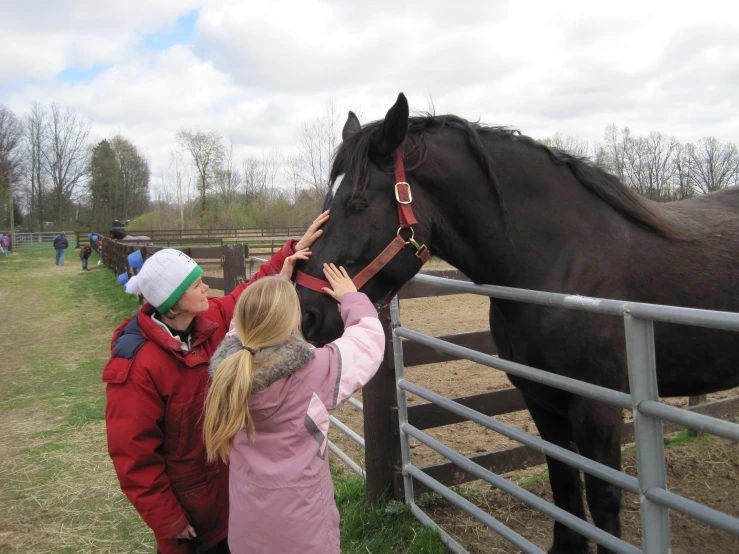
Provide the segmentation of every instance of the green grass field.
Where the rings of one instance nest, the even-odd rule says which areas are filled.
[[[81,271],[76,250],[69,249],[64,267],[55,266],[52,247],[16,252],[8,259],[0,258],[0,483],[0,553],[152,553],[156,551],[152,535],[121,492],[107,452],[104,425],[105,395],[100,373],[109,356],[110,337],[116,326],[139,307],[136,301],[124,293],[111,272],[98,263],[96,253],[90,259],[90,272]],[[363,483],[335,461],[336,496],[342,520],[342,552],[350,554],[415,553],[433,554],[447,552],[436,535],[418,524],[397,502],[371,509],[365,502]]]

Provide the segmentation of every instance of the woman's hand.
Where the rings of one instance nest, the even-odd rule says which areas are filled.
[[[288,257],[284,260],[280,275],[291,280],[295,265],[298,260],[308,260],[312,253],[306,248],[301,250],[297,250],[296,253]]]
[[[191,525],[187,525],[187,527],[180,532],[175,538],[178,539],[191,540],[197,537],[196,533]]]
[[[326,210],[318,216],[310,226],[304,235],[295,246],[296,253],[299,250],[305,249],[311,246],[315,240],[323,234],[323,230],[319,229],[329,218],[329,210]]]
[[[331,289],[324,287],[322,290],[338,301],[346,294],[352,292],[357,292],[356,287],[344,268],[337,269],[333,263],[331,264],[324,264],[323,271],[332,288]]]

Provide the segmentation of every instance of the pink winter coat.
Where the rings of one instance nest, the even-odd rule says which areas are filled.
[[[339,518],[328,460],[329,415],[372,378],[381,363],[384,353],[385,337],[374,307],[364,293],[348,293],[341,299],[340,308],[345,327],[344,336],[319,350],[295,338],[271,350],[259,352],[255,359],[259,363],[255,379],[255,392],[249,403],[256,434],[250,443],[243,428],[235,439],[230,458],[230,486],[229,546],[233,554],[340,554]],[[211,360],[211,372],[227,356],[240,348],[238,337],[231,331]]]

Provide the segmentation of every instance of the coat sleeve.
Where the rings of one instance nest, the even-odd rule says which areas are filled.
[[[265,263],[261,266],[258,272],[249,281],[238,286],[230,294],[220,297],[214,297],[209,299],[209,309],[205,315],[210,320],[228,327],[233,317],[235,305],[243,291],[250,285],[259,279],[266,276],[278,275],[282,269],[285,259],[295,253],[295,246],[298,241],[294,239],[291,239]]]
[[[324,347],[328,352],[328,372],[325,372],[320,380],[320,396],[328,411],[334,411],[350,398],[355,392],[363,387],[376,373],[384,357],[385,337],[377,312],[367,296],[362,293],[356,292],[345,294],[340,303],[340,309],[345,328],[343,335],[335,341]]]
[[[121,488],[145,522],[159,537],[174,538],[189,524],[189,519],[172,490],[166,471],[165,461],[158,451],[162,446],[164,438],[162,427],[165,415],[165,405],[147,371],[143,367],[130,368],[131,361],[121,358],[113,358],[109,363],[104,374],[115,376],[108,380],[106,391],[107,399],[105,416],[108,442],[108,450],[120,483]],[[114,366],[128,364],[127,368]]]

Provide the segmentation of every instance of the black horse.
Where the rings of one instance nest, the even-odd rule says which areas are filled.
[[[412,192],[412,205],[417,219],[414,238],[477,283],[716,310],[738,311],[739,188],[732,188],[678,202],[659,204],[643,199],[612,176],[583,160],[505,128],[484,126],[450,115],[409,118],[408,104],[402,93],[383,120],[362,126],[350,111],[331,172],[332,190],[325,200],[332,213],[311,259],[299,269],[318,278],[323,261],[344,265],[352,276],[366,266],[399,233],[393,171],[395,151],[401,147]],[[623,320],[619,318],[551,307],[493,300],[490,309],[491,329],[500,357],[624,392],[628,390]],[[654,328],[659,390],[662,396],[696,395],[739,386],[739,339],[731,332],[656,323]],[[512,376],[543,439],[620,470],[622,410]],[[343,325],[332,298],[299,286],[303,311],[302,330],[308,340],[323,345],[339,336]],[[619,537],[621,489],[585,474],[586,497],[595,525]],[[376,302],[412,278],[421,266],[414,247],[406,247],[361,288]],[[547,459],[555,505],[585,518],[580,471],[551,458]],[[551,553],[586,553],[587,539],[556,522]]]

